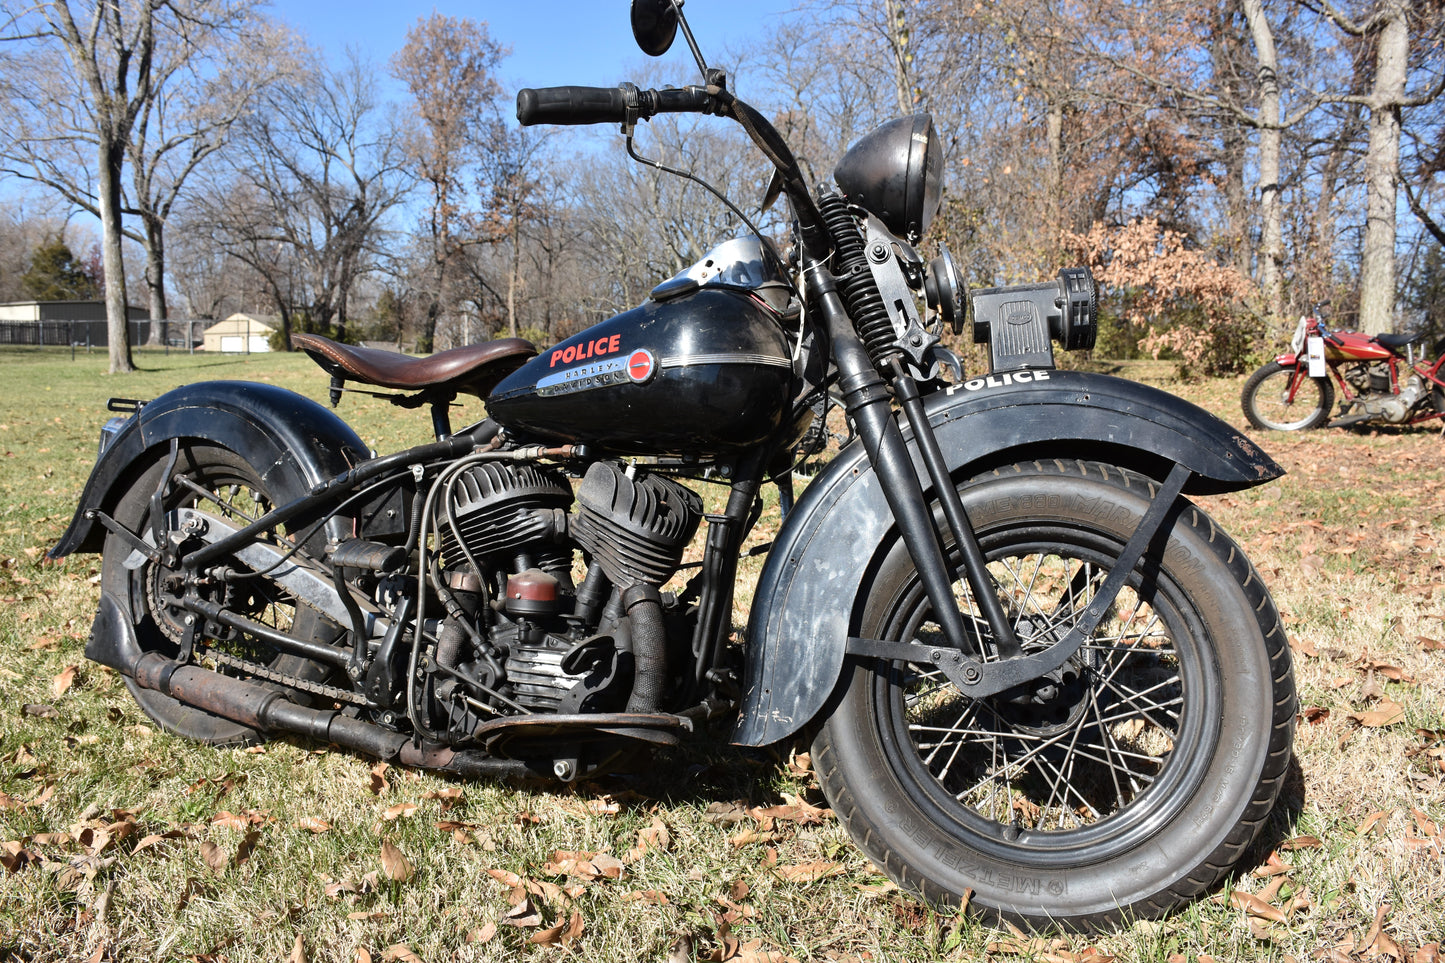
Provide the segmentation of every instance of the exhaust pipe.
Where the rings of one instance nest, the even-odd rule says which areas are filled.
[[[414,740],[410,737],[352,717],[337,710],[311,708],[292,701],[286,689],[227,676],[201,667],[184,663],[141,649],[133,625],[117,599],[103,592],[85,656],[123,674],[140,685],[265,734],[292,733],[382,759],[416,767],[448,771],[472,778],[532,778],[549,773],[545,766],[518,759],[500,759],[475,751],[456,751],[446,746]]]

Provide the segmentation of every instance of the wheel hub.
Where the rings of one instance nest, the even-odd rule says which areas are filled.
[[[1092,669],[1097,658],[1091,650],[1083,649],[1062,666],[1038,678],[1000,694],[990,701],[1000,716],[1012,725],[1031,734],[1047,737],[1064,732],[1076,726],[1090,704]],[[1055,644],[1063,635],[1059,626],[1040,625],[1030,618],[1022,618],[1017,623],[1016,630],[1020,638],[1028,638],[1049,645]]]

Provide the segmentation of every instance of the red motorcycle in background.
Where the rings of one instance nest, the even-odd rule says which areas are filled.
[[[1437,342],[1428,356],[1419,342],[1424,334],[1374,334],[1328,331],[1317,308],[1312,316],[1301,317],[1291,342],[1291,350],[1256,370],[1245,383],[1240,400],[1248,422],[1256,428],[1289,431],[1314,429],[1328,422],[1334,427],[1347,427],[1368,422],[1388,424],[1414,424],[1445,417],[1445,338]],[[1337,387],[1342,401],[1338,416],[1330,423]]]

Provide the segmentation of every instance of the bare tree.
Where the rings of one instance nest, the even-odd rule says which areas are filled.
[[[1326,0],[1301,0],[1318,9],[1344,34],[1370,40],[1373,77],[1369,92],[1332,97],[1337,102],[1361,104],[1368,111],[1365,171],[1366,217],[1360,268],[1360,327],[1370,333],[1386,332],[1393,328],[1396,293],[1396,239],[1402,109],[1431,103],[1445,91],[1445,71],[1438,56],[1442,17],[1437,5],[1401,0],[1379,0],[1362,16],[1353,16]],[[1412,36],[1422,32],[1436,41],[1424,45],[1436,53],[1429,66],[1414,63],[1421,86],[1410,93]]]
[[[428,205],[423,227],[429,241],[431,282],[424,325],[418,341],[429,351],[439,317],[456,307],[454,294],[463,246],[455,234],[457,220],[464,214],[470,187],[468,173],[501,141],[503,129],[495,107],[501,90],[493,74],[507,51],[491,39],[485,25],[466,18],[452,18],[434,12],[413,26],[402,49],[391,59],[392,72],[408,89],[417,123],[408,131],[404,142],[408,166],[428,190]]]
[[[11,43],[9,70],[5,70],[4,99],[10,135],[3,146],[9,172],[47,185],[101,220],[111,371],[133,371],[127,323],[127,294],[122,248],[126,204],[123,175],[128,153],[138,148],[131,139],[167,113],[166,99],[201,48],[233,30],[248,17],[248,5],[230,0],[48,0],[11,15],[0,32],[0,38]],[[163,260],[154,276],[153,291],[163,291]],[[146,157],[143,146],[135,156]]]
[[[232,127],[265,88],[291,69],[290,47],[294,41],[288,31],[251,14],[243,4],[229,20],[211,22],[204,30],[195,30],[187,48],[165,49],[167,60],[157,82],[155,95],[146,100],[137,116],[128,147],[131,175],[126,212],[138,218],[141,227],[125,232],[143,245],[146,253],[145,278],[150,308],[152,341],[157,344],[164,336],[165,321],[168,317],[165,227],[192,174],[228,143]]]
[[[353,57],[339,68],[318,67],[269,86],[256,109],[240,121],[226,172],[208,188],[206,206],[217,226],[218,239],[230,255],[256,271],[271,292],[281,316],[283,336],[289,344],[293,309],[303,306],[309,327],[345,339],[350,296],[357,281],[373,267],[387,215],[401,202],[411,181],[404,173],[395,125],[377,103],[372,67]]]

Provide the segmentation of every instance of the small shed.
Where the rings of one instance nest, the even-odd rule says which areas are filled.
[[[257,353],[270,351],[269,336],[278,328],[276,316],[250,314],[238,312],[205,329],[203,336],[204,348],[208,352],[231,353]]]

